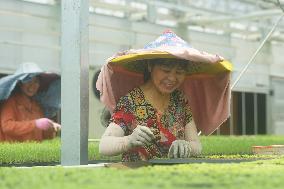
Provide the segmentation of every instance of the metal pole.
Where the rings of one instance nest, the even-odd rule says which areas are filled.
[[[234,98],[233,94],[231,94],[231,97],[230,102],[231,100],[230,104],[231,102],[230,111],[231,114],[229,122],[230,130],[230,135],[234,135],[234,126],[233,128],[234,124],[234,113],[233,108]]]
[[[259,94],[255,93],[254,94],[254,134],[257,135],[258,133],[258,106],[257,102],[258,104],[257,95]]]
[[[246,105],[245,101],[246,97],[245,99],[245,92],[243,92],[241,93],[242,107],[242,135],[246,135],[246,110],[245,103]]]
[[[148,1],[147,6],[147,18],[150,23],[155,23],[157,16],[157,11],[155,5],[154,6],[151,2],[153,1]]]
[[[88,164],[88,128],[89,98],[88,75],[89,69],[88,61],[89,57],[88,55],[89,49],[88,45],[89,37],[88,19],[89,15],[89,4],[88,0],[62,0],[61,10],[62,30],[61,47],[62,45],[62,61],[61,66],[62,80],[61,78],[62,86],[61,94],[62,96],[62,121],[61,144],[61,165],[79,165]]]
[[[256,56],[262,48],[263,47],[265,43],[269,38],[272,34],[276,27],[279,23],[284,15],[283,13],[278,19],[270,31],[264,39],[258,48],[253,55],[249,61],[242,70],[240,74],[238,76],[234,82],[231,86],[231,90],[233,89],[240,79],[244,73],[248,68],[249,66],[255,58]]]

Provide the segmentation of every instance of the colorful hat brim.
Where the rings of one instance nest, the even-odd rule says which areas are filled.
[[[172,58],[181,59],[167,52],[162,52],[154,51],[152,52],[145,52],[133,54],[128,54],[119,56],[114,58],[109,61],[110,64],[120,66],[130,71],[138,73],[144,73],[145,67],[145,60],[147,60],[159,58]],[[189,62],[191,66],[188,72],[187,71],[187,75],[200,74],[216,74],[224,72],[231,72],[233,68],[232,64],[229,61],[225,60],[218,63],[211,63],[193,62],[189,61]]]

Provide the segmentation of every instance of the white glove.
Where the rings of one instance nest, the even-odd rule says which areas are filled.
[[[150,145],[153,141],[155,137],[151,130],[148,127],[139,125],[134,129],[132,134],[128,136],[128,142],[130,147],[145,146]]]
[[[175,140],[171,145],[169,150],[168,157],[171,158],[188,158],[190,156],[191,150],[190,143],[188,141],[182,140]]]

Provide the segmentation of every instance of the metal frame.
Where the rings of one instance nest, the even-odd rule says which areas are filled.
[[[111,3],[110,1],[106,2],[99,0],[91,0],[89,5],[98,8],[115,11],[121,11],[124,13],[124,17],[135,21],[142,21],[146,19],[150,22],[155,23],[168,23],[165,21],[174,22],[178,26],[181,22],[189,26],[193,26],[217,31],[222,30],[226,33],[237,33],[241,36],[250,39],[257,40],[263,36],[262,32],[263,28],[266,30],[271,28],[270,23],[260,22],[263,20],[269,20],[273,22],[276,16],[281,15],[281,10],[276,2],[264,0],[261,0],[257,2],[248,0],[205,1],[206,0],[189,1],[167,0],[169,1],[154,0],[150,1],[140,0],[122,0]],[[282,22],[278,31],[279,31],[277,35],[273,35],[270,40],[275,40],[284,41],[284,22]],[[128,2],[139,3],[147,7],[147,10],[142,9],[132,6]],[[162,13],[156,10],[158,8],[162,8],[168,10],[169,14]],[[239,28],[230,24],[234,22],[243,25],[244,28]]]
[[[263,20],[268,20],[272,23],[275,19],[275,17],[280,15],[283,7],[278,0],[261,0],[257,1],[251,0],[230,0],[220,1],[214,0],[210,1],[206,0],[186,1],[174,0],[153,0],[149,1],[145,0],[119,0],[111,2],[112,1],[96,0],[90,0],[90,11],[94,13],[103,14],[121,17],[129,19],[133,21],[142,21],[146,19],[148,22],[157,23],[167,23],[167,21],[175,22],[177,27],[180,23],[184,23],[188,26],[196,26],[201,28],[199,29],[205,28],[213,30],[222,30],[226,33],[237,33],[241,36],[249,39],[256,40],[262,37],[262,30],[271,28],[270,23],[263,22]],[[277,34],[273,35],[270,40],[279,41],[284,41],[284,22],[281,22]],[[240,28],[230,25],[234,22],[243,25],[244,28]],[[168,14],[162,12],[157,10],[162,8],[168,10]],[[49,4],[52,5],[61,1],[55,0]],[[137,6],[138,3],[141,7]],[[115,14],[119,12],[121,14]]]
[[[234,98],[232,94],[231,95],[230,110],[231,115],[230,116],[229,128],[230,127],[229,133],[230,135],[234,135],[234,126],[233,128],[234,124],[234,120],[233,111],[234,106],[233,105],[233,99],[234,101],[233,97]]]
[[[257,93],[255,93],[253,94],[254,104],[254,133],[255,135],[258,134],[258,106],[257,97]]]
[[[242,108],[242,135],[246,135],[246,109],[245,104],[246,106],[245,99],[245,94],[243,91],[241,94]]]
[[[269,108],[268,103],[267,103],[269,95],[265,93],[260,93],[254,92],[253,95],[253,111],[254,116],[253,125],[253,134],[255,135],[259,134],[258,130],[259,128],[258,123],[259,125],[258,119],[259,121],[258,108],[258,95],[261,94],[265,94],[266,96],[266,116],[266,121],[265,125],[267,130],[267,126],[270,122],[269,120],[270,118],[268,112],[270,111]],[[238,92],[241,93],[241,100],[240,98],[241,104],[241,108],[242,112],[241,114],[242,118],[241,123],[242,132],[238,134],[245,135],[247,134],[247,125],[246,121],[247,117],[246,104],[246,92]],[[234,125],[233,103],[232,101],[231,106],[231,115],[229,125],[230,129],[229,134],[232,135],[236,134],[237,133],[234,133],[233,123]],[[269,135],[271,132],[271,131],[267,131]],[[241,125],[236,125],[239,126]]]

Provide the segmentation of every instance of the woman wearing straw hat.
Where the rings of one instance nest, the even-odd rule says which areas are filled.
[[[219,56],[201,52],[193,48],[171,31],[167,31],[161,36],[153,42],[149,44],[143,49],[135,50],[131,50],[118,54],[110,59],[107,65],[103,66],[101,73],[97,82],[97,87],[101,94],[101,100],[113,114],[110,123],[102,137],[100,144],[100,153],[107,155],[117,155],[122,153],[122,161],[135,161],[166,157],[173,158],[186,158],[199,155],[202,148],[197,134],[198,130],[205,134],[210,134],[228,118],[229,114],[229,75],[231,68],[231,64]]]
[[[1,105],[0,120],[0,141],[16,142],[31,141],[41,141],[44,139],[50,139],[55,136],[56,132],[60,130],[61,126],[50,119],[46,116],[55,116],[53,111],[57,107],[46,107],[50,93],[57,94],[52,91],[54,88],[53,84],[58,84],[58,76],[55,74],[49,74],[45,73],[34,63],[23,63],[14,74],[0,79],[0,97],[2,101]],[[40,102],[44,102],[46,104],[41,104]]]

